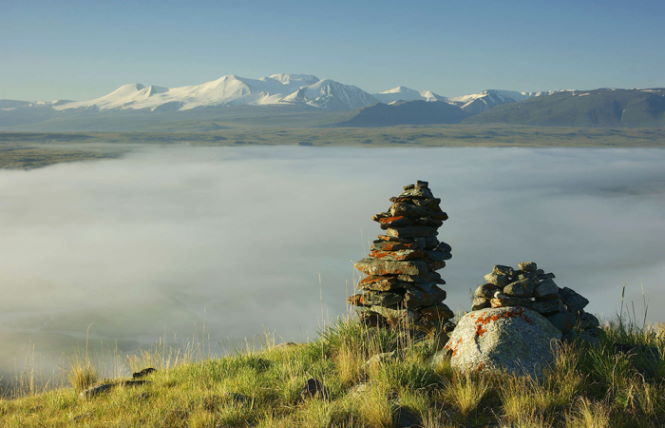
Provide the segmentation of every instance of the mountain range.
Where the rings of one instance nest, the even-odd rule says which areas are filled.
[[[208,130],[237,123],[279,126],[312,126],[336,124],[342,126],[383,126],[404,124],[471,123],[498,123],[532,125],[597,126],[662,126],[665,122],[665,89],[600,89],[588,91],[565,90],[561,91],[531,92],[488,90],[457,97],[446,97],[429,90],[417,90],[401,86],[375,93],[369,93],[355,86],[306,74],[274,74],[256,79],[228,75],[197,85],[170,88],[136,83],[123,85],[102,97],[81,101],[60,100],[34,102],[0,99],[0,130],[127,130],[158,129],[166,124],[186,126],[192,129]]]

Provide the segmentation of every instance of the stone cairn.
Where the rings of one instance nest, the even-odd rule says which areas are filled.
[[[406,185],[402,193],[389,199],[392,203],[388,211],[374,215],[371,220],[378,222],[384,233],[374,240],[368,257],[357,262],[354,266],[366,275],[357,285],[360,292],[348,298],[350,304],[360,307],[360,320],[367,325],[407,329],[411,331],[432,335],[442,330],[449,333],[455,326],[449,321],[455,315],[443,302],[447,293],[437,285],[446,283],[436,271],[445,266],[445,260],[451,258],[451,246],[437,240],[437,230],[449,216],[440,209],[440,199],[433,196],[426,181],[418,181],[415,185]]]
[[[526,307],[540,313],[562,332],[564,340],[570,340],[576,337],[589,341],[596,341],[602,332],[600,328],[598,319],[593,315],[583,310],[589,302],[588,300],[570,288],[559,288],[553,280],[555,275],[538,268],[536,262],[523,262],[518,264],[518,269],[503,265],[495,265],[492,271],[484,276],[486,283],[478,286],[474,294],[472,305],[473,311],[491,307],[494,308],[516,306]]]

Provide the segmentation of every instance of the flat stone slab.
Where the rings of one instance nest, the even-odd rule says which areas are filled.
[[[437,227],[421,226],[406,226],[408,227],[394,228],[389,228],[385,229],[385,232],[388,236],[402,238],[410,238],[427,237],[434,236],[438,235]]]
[[[418,250],[406,249],[404,250],[388,251],[374,250],[370,250],[369,255],[370,258],[399,261],[408,260],[422,259],[426,257],[426,252],[423,250]]]
[[[388,275],[392,274],[399,275],[421,275],[429,272],[430,270],[428,264],[423,261],[418,260],[402,261],[382,260],[369,258],[365,258],[355,263],[354,266],[359,270],[368,275]]]
[[[417,206],[411,203],[401,202],[403,203],[395,203],[390,206],[388,213],[392,216],[419,217],[427,217],[443,221],[448,220],[448,215],[437,206],[431,207],[430,208]]]

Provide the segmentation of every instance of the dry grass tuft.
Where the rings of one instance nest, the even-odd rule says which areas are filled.
[[[376,428],[389,427],[392,423],[392,406],[389,398],[389,392],[385,386],[377,384],[370,384],[364,392],[357,402],[353,403],[357,410],[360,418],[366,427]]]
[[[356,384],[362,380],[364,376],[363,366],[365,362],[365,357],[361,351],[346,343],[344,343],[337,352],[334,359],[339,377],[340,380],[343,385],[348,386]]]
[[[478,407],[480,403],[490,389],[490,383],[489,378],[481,375],[475,376],[468,373],[463,373],[455,372],[450,380],[443,387],[439,394],[442,401],[453,404],[463,417],[467,416]]]
[[[87,360],[83,362],[77,361],[71,367],[68,376],[69,384],[78,392],[84,390],[94,385],[98,380],[96,369],[90,361]]]
[[[591,401],[585,398],[581,398],[577,402],[575,409],[566,416],[566,428],[610,428],[610,410],[608,405],[604,403]]]

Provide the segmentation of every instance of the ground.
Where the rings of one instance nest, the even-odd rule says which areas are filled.
[[[270,346],[258,351],[246,351],[225,358],[175,364],[173,360],[149,354],[133,361],[134,367],[157,366],[158,370],[145,378],[150,382],[132,387],[120,387],[90,399],[79,398],[78,390],[95,381],[94,368],[80,365],[71,371],[72,387],[0,401],[0,427],[381,427],[404,426],[409,421],[425,428],[443,427],[661,427],[665,416],[665,340],[655,332],[615,325],[605,327],[606,335],[601,346],[588,347],[580,343],[570,344],[557,351],[556,363],[541,381],[498,374],[463,374],[452,369],[445,358],[432,365],[432,355],[443,346],[434,339],[418,340],[381,329],[368,329],[349,319],[322,332],[319,339],[311,343]],[[320,381],[326,392],[312,397],[301,393],[309,378]],[[393,352],[374,359],[369,365],[365,362],[374,354]]]
[[[68,133],[0,132],[0,168],[25,169],[37,168],[57,163],[118,157],[122,156],[140,144],[162,145],[171,144],[203,145],[207,146],[294,145],[320,147],[342,146],[349,147],[552,147],[665,147],[665,128],[588,128],[450,125],[442,126],[406,126],[378,128],[275,128],[239,127],[201,133],[180,132],[176,133],[100,133],[88,132]]]

